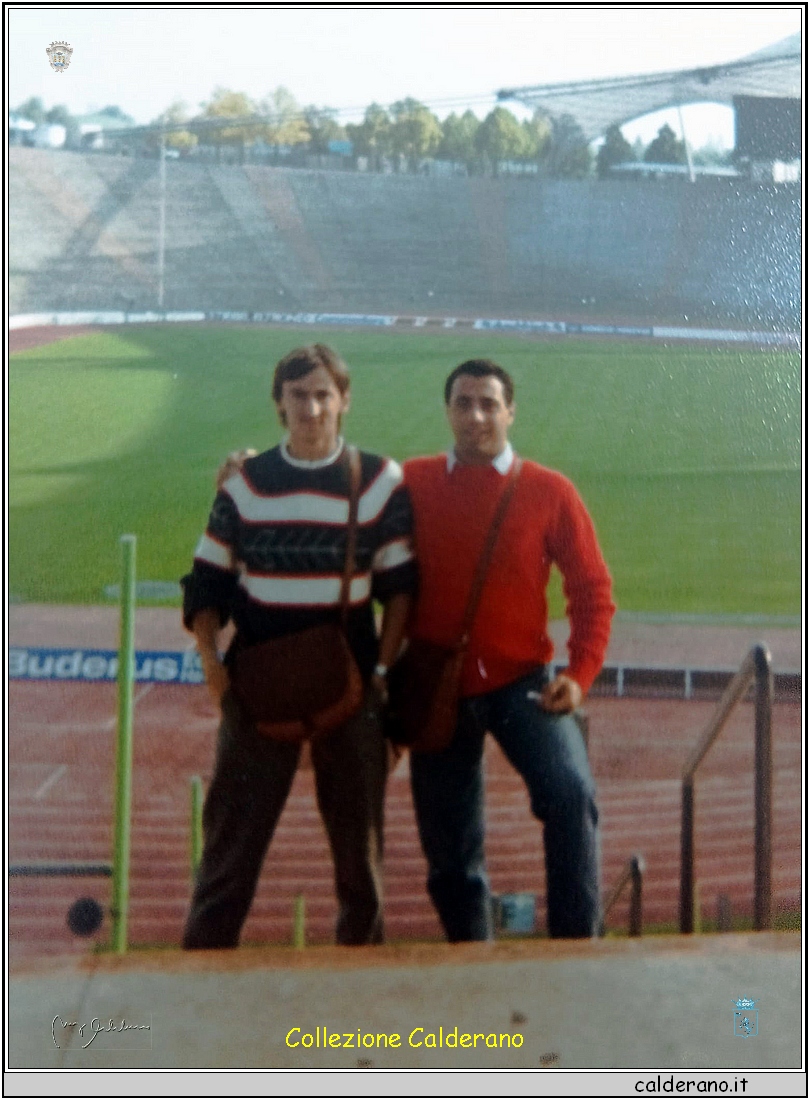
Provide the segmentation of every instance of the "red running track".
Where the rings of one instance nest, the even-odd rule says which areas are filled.
[[[112,848],[116,685],[14,681],[9,686],[9,860],[14,863],[48,860],[110,860]],[[675,922],[678,908],[680,772],[715,703],[698,701],[600,698],[589,701],[591,761],[597,778],[603,830],[603,887],[607,893],[633,851],[646,856],[645,921]],[[130,943],[178,944],[189,898],[189,779],[196,773],[207,779],[212,769],[216,716],[203,687],[147,684],[136,692],[130,919]],[[728,894],[735,915],[751,917],[753,896],[753,713],[748,703],[740,706],[699,771],[697,787],[697,874],[706,918],[714,918],[718,894]],[[293,898],[300,891],[306,896],[308,940],[330,941],[335,915],[328,847],[315,803],[312,773],[303,762],[271,847],[243,937],[246,942],[290,942]],[[545,922],[541,827],[531,815],[524,786],[490,738],[486,759],[488,860],[494,892],[536,891],[539,925]],[[440,938],[440,929],[424,890],[425,868],[414,823],[405,757],[389,780],[386,837],[386,925],[389,939]],[[9,944],[11,962],[45,954],[86,951],[94,941],[73,939],[64,922],[69,904],[83,894],[109,903],[110,880],[12,878],[9,891]],[[801,716],[799,703],[778,703],[774,710],[773,893],[775,910],[799,906],[801,877]],[[610,916],[610,927],[626,925],[628,904],[623,900]],[[108,919],[94,940],[104,942],[110,932]]]

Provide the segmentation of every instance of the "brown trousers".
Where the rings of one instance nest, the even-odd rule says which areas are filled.
[[[223,702],[215,769],[203,810],[204,850],[183,938],[184,949],[235,947],[253,898],[263,860],[289,793],[299,761],[301,745],[273,741],[258,734],[227,693]],[[310,743],[318,804],[329,840],[334,863],[336,892],[339,908],[336,930],[336,943],[348,945],[379,943],[383,940],[382,891],[383,808],[387,767],[387,750],[373,699],[369,693],[360,712],[342,727]]]

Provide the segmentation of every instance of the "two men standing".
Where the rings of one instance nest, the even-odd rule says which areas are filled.
[[[609,576],[585,507],[568,479],[533,463],[524,461],[492,556],[463,668],[457,729],[446,750],[411,754],[411,778],[420,838],[429,865],[428,887],[449,941],[491,938],[491,903],[484,857],[483,742],[489,729],[528,786],[533,814],[545,825],[549,931],[552,936],[591,937],[599,928],[599,843],[594,786],[579,728],[572,715],[602,666],[613,608]],[[277,367],[274,399],[291,436],[282,446],[246,462],[219,493],[186,590],[185,623],[197,636],[210,689],[223,710],[216,770],[205,808],[205,852],[184,941],[187,948],[236,944],[271,834],[291,786],[299,749],[264,741],[236,709],[216,653],[216,632],[231,608],[240,645],[292,632],[315,614],[334,614],[337,584],[316,613],[303,577],[335,575],[319,548],[327,531],[337,532],[343,517],[299,513],[267,503],[292,497],[331,498],[344,492],[326,471],[341,468],[340,414],[348,407],[348,391],[310,349],[299,349]],[[403,483],[396,463],[364,455],[369,536],[364,567],[375,581],[363,592],[352,646],[372,691],[366,716],[385,695],[384,677],[399,650],[416,578],[410,546],[412,526],[419,567],[419,595],[407,629],[410,637],[450,645],[458,636],[478,559],[515,457],[507,438],[515,413],[513,383],[507,372],[489,360],[471,360],[458,366],[446,380],[445,404],[456,447],[447,455],[405,462]],[[377,718],[359,734],[360,719],[312,744],[319,803],[332,844],[340,909],[338,943],[378,942],[382,935],[378,883],[385,753]],[[568,670],[553,678],[548,667],[554,651],[547,632],[546,588],[552,563],[563,575],[570,629]],[[292,588],[275,554],[294,523],[309,525],[295,544],[307,556],[312,535],[320,566],[303,565]],[[360,787],[343,788],[330,777],[332,767],[356,781],[361,757],[377,761]],[[371,624],[370,595],[386,600],[378,654]],[[290,380],[281,369],[290,359],[309,371]],[[357,802],[370,807],[359,828],[342,829],[357,818]],[[361,916],[347,917],[359,896]]]

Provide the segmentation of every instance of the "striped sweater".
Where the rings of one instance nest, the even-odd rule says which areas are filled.
[[[347,536],[349,481],[348,457],[344,447],[333,462],[319,464],[295,462],[278,446],[246,461],[241,472],[231,477],[216,496],[205,531],[197,547],[192,572],[183,578],[184,596],[183,620],[188,630],[201,609],[217,609],[223,625],[232,618],[237,632],[226,662],[242,647],[337,619]],[[400,467],[391,460],[361,451],[361,478],[354,576],[350,587],[349,640],[363,675],[369,675],[376,660],[377,646],[371,601],[416,590],[416,567],[411,546],[412,516],[409,497]]]

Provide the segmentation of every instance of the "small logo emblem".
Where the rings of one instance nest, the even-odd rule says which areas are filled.
[[[734,1016],[734,1036],[749,1038],[758,1036],[758,1012],[755,1008],[757,1001],[747,998],[739,998],[733,1003],[735,1007]]]
[[[67,69],[70,63],[73,49],[67,42],[59,41],[51,43],[46,52],[51,66],[54,71],[60,73]]]

